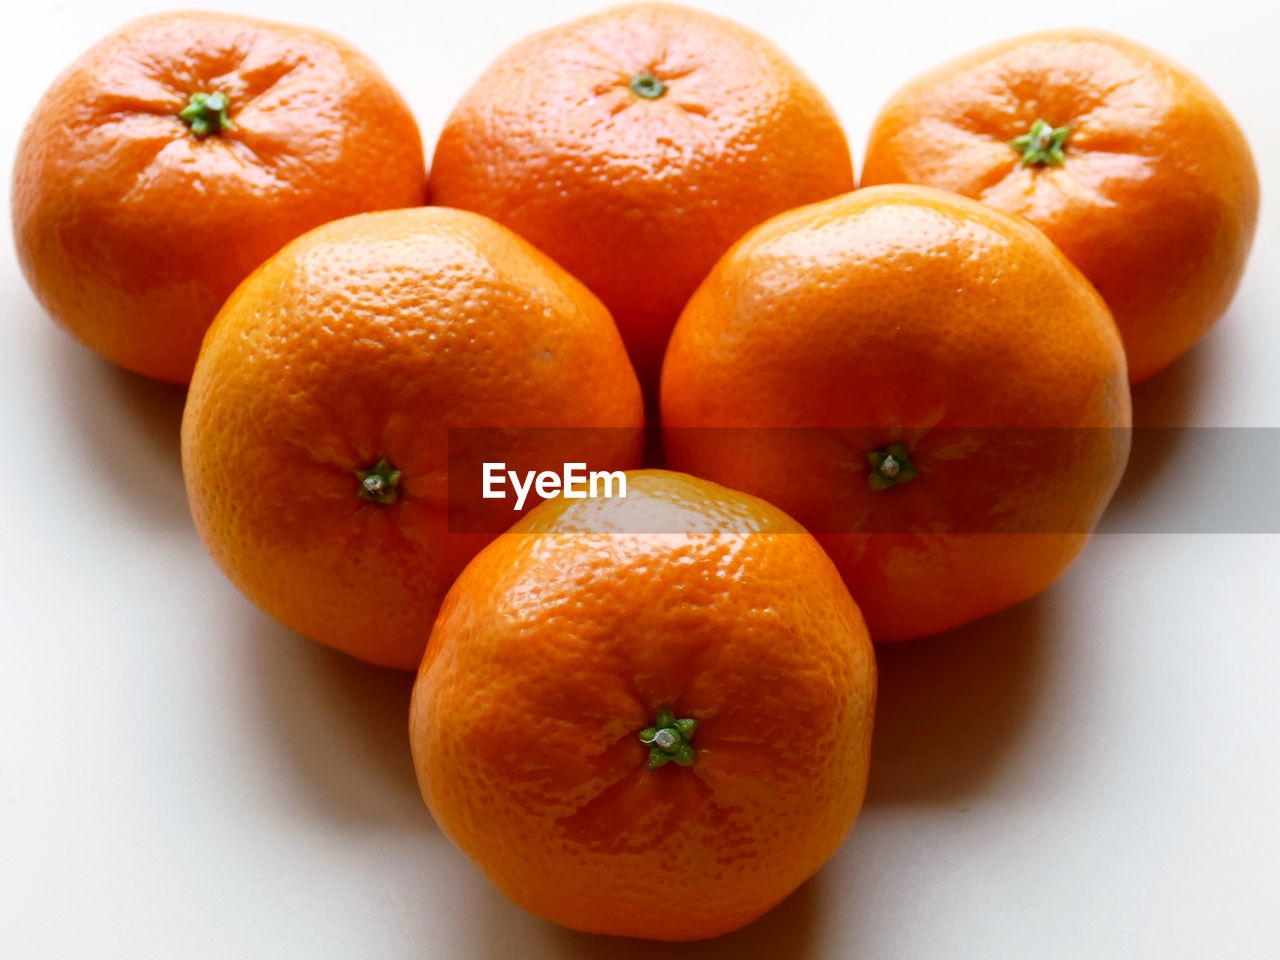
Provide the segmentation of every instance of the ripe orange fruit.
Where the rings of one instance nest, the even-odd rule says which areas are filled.
[[[423,204],[426,180],[420,134],[407,106],[372,63],[342,40],[315,31],[222,14],[189,12],[159,15],[132,22],[89,49],[58,78],[36,108],[22,136],[14,173],[12,203],[16,245],[23,271],[40,303],[79,340],[117,364],[152,377],[183,384],[189,379],[205,329],[236,285],[286,242],[313,227],[357,212]]]
[[[816,534],[836,562],[877,641],[939,632],[1027,598],[1046,588],[1079,552],[1119,481],[1127,457],[1131,412],[1122,345],[1106,306],[1080,274],[1040,232],[1024,222],[955,194],[919,187],[870,188],[779,216],[749,233],[721,260],[687,306],[671,339],[662,378],[662,412],[670,465],[762,497],[789,512]]]
[[[953,190],[1028,219],[1046,233],[1095,285],[1112,310],[1124,341],[1132,381],[1144,380],[1180,356],[1221,317],[1234,295],[1252,243],[1259,207],[1258,177],[1248,143],[1226,108],[1201,81],[1165,57],[1128,40],[1098,31],[1063,30],[1013,39],[962,57],[912,81],[889,101],[872,130],[862,184],[917,183]]]
[[[738,24],[702,12],[668,4],[635,4],[611,9],[532,35],[503,54],[464,96],[449,119],[436,148],[430,185],[435,202],[488,214],[532,241],[589,286],[612,311],[643,382],[656,381],[665,343],[682,306],[719,256],[748,228],[781,211],[853,189],[852,164],[846,139],[830,104],[790,60],[767,40]]]
[[[591,462],[613,471],[638,464],[643,418],[639,387],[609,313],[580,283],[515,234],[481,216],[436,207],[363,214],[326,225],[292,242],[251,275],[228,301],[208,333],[189,391],[182,427],[183,466],[196,527],[222,570],[257,604],[290,628],[370,662],[407,669],[417,667],[440,601],[455,576],[475,552],[516,517],[510,500],[480,500],[478,489],[469,494],[487,525],[451,532],[450,428],[509,428],[486,433],[485,459],[558,466],[562,460]],[[540,427],[628,428],[589,430],[531,430]]]
[[[785,514],[760,500],[665,470],[629,473],[626,498],[546,501],[478,555],[458,578],[435,625],[413,693],[410,721],[411,746],[424,798],[442,829],[517,904],[555,923],[590,932],[668,940],[705,938],[739,928],[784,899],[837,849],[860,809],[867,777],[875,688],[874,656],[857,607],[817,543]]]

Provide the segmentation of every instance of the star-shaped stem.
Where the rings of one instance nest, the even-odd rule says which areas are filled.
[[[1070,131],[1069,124],[1055,128],[1042,119],[1037,119],[1028,132],[1011,141],[1012,148],[1021,154],[1021,166],[1058,166],[1064,162],[1064,147]]]
[[[226,114],[230,104],[226,95],[220,92],[210,93],[197,92],[190,95],[187,105],[179,112],[178,117],[189,126],[193,134],[198,138],[216,134],[225,129],[232,129],[233,125]]]
[[[674,762],[681,766],[692,766],[695,759],[695,751],[689,742],[699,722],[693,718],[677,719],[671,707],[662,707],[657,713],[655,725],[642,729],[638,734],[640,741],[649,747],[648,769],[653,770],[669,762]]]
[[[629,86],[633,93],[647,99],[660,99],[667,89],[666,84],[647,70],[631,78]]]
[[[889,487],[906,483],[918,476],[907,449],[903,443],[894,443],[883,449],[869,452],[867,457],[870,468],[868,475],[868,484],[872,490],[883,490]]]
[[[386,457],[382,457],[372,468],[354,470],[360,482],[357,492],[358,496],[376,503],[387,505],[395,503],[398,498],[398,488],[401,477],[401,471],[393,467]]]

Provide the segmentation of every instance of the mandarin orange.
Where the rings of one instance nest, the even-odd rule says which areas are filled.
[[[1238,286],[1253,239],[1259,206],[1259,179],[1246,137],[1220,100],[1185,68],[1134,42],[1098,30],[1057,30],[1009,40],[957,59],[908,83],[883,109],[871,135],[861,184],[916,183],[952,190],[1028,219],[1048,235],[1097,288],[1111,308],[1124,341],[1132,381],[1150,377],[1190,348],[1225,312]]]
[[[202,336],[228,295],[254,268],[288,241],[321,223],[359,212],[424,204],[426,179],[420,134],[409,109],[375,65],[343,41],[313,30],[215,13],[188,12],[152,16],[130,23],[92,47],[61,75],[41,100],[23,133],[14,170],[12,212],[18,260],[39,302],[76,338],[122,367],[163,380],[185,384],[191,376]]]
[[[836,851],[858,813],[866,785],[875,691],[875,661],[864,624],[837,572],[812,537],[785,514],[761,501],[694,478],[658,470],[629,473],[626,499],[548,500],[471,561],[446,598],[415,685],[410,720],[411,745],[424,798],[442,829],[513,901],[553,922],[591,932],[669,940],[711,937],[747,924],[788,895]]]
[[[846,139],[831,106],[809,79],[768,40],[734,22],[676,5],[642,3],[614,8],[538,33],[505,52],[466,93],[449,118],[435,151],[430,184],[436,202],[493,216],[544,250],[599,295],[614,315],[643,382],[655,382],[667,338],[684,303],[714,262],[747,228],[792,207],[853,189],[852,164]]]
[[[1040,232],[1023,221],[953,193],[911,186],[870,188],[784,214],[748,233],[718,264],[687,306],[671,339],[662,378],[662,419],[671,466],[762,497],[796,517],[818,537],[836,562],[877,641],[940,632],[1045,590],[1079,552],[1118,483],[1127,457],[1131,411],[1122,345],[1112,318],[1095,290]]]
[[[591,462],[606,470],[637,465],[644,417],[638,384],[609,313],[587,289],[516,234],[479,215],[438,207],[357,215],[316,229],[291,243],[257,270],[230,298],[208,333],[190,388],[182,426],[183,466],[196,527],[222,570],[261,608],[299,632],[373,663],[407,669],[417,667],[442,596],[469,558],[516,517],[511,500],[480,500],[479,489],[458,492],[451,470],[451,427],[481,431],[485,459],[558,466],[564,460]]]

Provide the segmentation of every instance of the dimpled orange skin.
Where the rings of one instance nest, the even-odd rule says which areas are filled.
[[[912,81],[891,99],[873,128],[861,184],[919,183],[955,191],[1024,217],[1042,229],[1096,286],[1112,310],[1125,343],[1132,382],[1145,380],[1189,349],[1226,311],[1239,283],[1253,239],[1259,207],[1259,179],[1247,140],[1225,107],[1201,81],[1165,57],[1122,37],[1091,30],[1064,30],[1016,38],[960,58]],[[1010,143],[1041,118],[1053,126],[1070,125],[1061,166],[1024,166]]]
[[[669,465],[769,499],[813,531],[840,569],[876,640],[898,639],[943,631],[1027,598],[1052,584],[1083,546],[1121,477],[1128,452],[1131,411],[1122,345],[1106,306],[1075,268],[1033,226],[963,197],[923,187],[877,187],[783,214],[752,231],[723,258],[689,303],[673,334],[663,373],[662,412]],[[918,476],[883,490],[870,489],[868,453],[903,442]],[[681,429],[722,427],[771,428],[762,430]]]
[[[234,583],[265,611],[299,632],[372,663],[415,670],[441,600],[454,577],[493,534],[450,532],[448,427],[615,427],[627,430],[495,433],[484,452],[495,461],[528,459],[544,464],[580,459],[613,470],[638,465],[643,416],[639,387],[608,311],[582,285],[515,234],[478,215],[438,207],[360,215],[323,226],[286,246],[239,287],[210,329],[191,384],[182,426],[183,466],[195,525],[213,556]],[[363,500],[356,470],[375,466],[384,456],[402,473],[396,502]],[[510,499],[477,501],[490,506],[487,529],[503,530],[515,516]]]
[[[542,248],[601,297],[617,321],[643,382],[655,385],[665,343],[682,306],[719,256],[748,228],[783,210],[852,190],[853,172],[847,141],[830,104],[790,60],[766,39],[731,21],[675,5],[637,4],[610,9],[533,35],[504,53],[465,95],[450,117],[435,150],[430,185],[437,202],[491,215]],[[667,86],[658,99],[646,99],[630,89],[631,79],[646,71]]]
[[[13,179],[13,225],[21,268],[42,306],[83,343],[124,368],[174,383],[187,383],[205,330],[236,285],[287,241],[322,223],[362,211],[422,205],[427,197],[421,137],[407,106],[372,63],[340,39],[307,29],[212,13],[162,14],[132,22],[89,49],[56,80],[32,115],[20,143]],[[229,97],[232,128],[198,138],[178,116],[193,93],[219,93]]]
[[[739,928],[785,898],[836,850],[856,818],[865,791],[875,695],[875,663],[858,608],[817,543],[786,515],[761,501],[699,479],[663,471],[629,473],[626,499],[548,500],[478,555],[452,588],[433,632],[413,694],[409,733],[423,796],[443,831],[517,904],[553,922],[589,932],[668,940],[701,939]],[[648,767],[648,750],[636,736],[665,705],[696,721],[693,765]]]

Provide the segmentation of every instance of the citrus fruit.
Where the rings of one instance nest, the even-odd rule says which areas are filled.
[[[493,534],[480,525],[451,530],[450,428],[487,429],[486,458],[498,461],[591,461],[613,470],[637,465],[643,417],[639,387],[609,313],[589,291],[527,242],[489,219],[467,212],[421,208],[357,215],[316,229],[293,241],[250,276],[233,294],[210,329],[192,380],[182,425],[183,466],[196,527],[218,564],[253,601],[290,628],[370,662],[407,669],[416,668],[441,599],[455,575]],[[515,520],[511,500],[477,500],[496,532]]]
[[[132,22],[89,49],[60,76],[39,102],[22,136],[14,171],[12,209],[17,251],[22,268],[40,304],[79,340],[120,366],[162,380],[187,383],[205,330],[234,287],[287,241],[326,221],[363,211],[424,204],[426,177],[419,131],[406,105],[371,61],[339,39],[310,30],[221,14],[188,12],[159,15]]]
[[[853,189],[852,165],[846,139],[830,104],[790,60],[767,40],[731,21],[675,5],[637,4],[614,8],[532,35],[504,53],[466,93],[449,118],[437,146],[431,172],[431,192],[438,203],[488,214],[526,237],[589,286],[612,311],[643,382],[655,382],[666,340],[683,304],[716,260],[746,229],[783,210]]]
[[[788,895],[836,850],[857,816],[865,788],[875,692],[875,662],[859,611],[818,543],[785,514],[760,500],[665,470],[629,473],[626,498],[546,501],[478,555],[454,583],[436,624],[412,695],[411,746],[424,798],[442,829],[514,902],[549,920],[584,931],[667,940],[707,938],[745,925]]]
[[[1226,311],[1242,274],[1254,234],[1259,204],[1258,178],[1250,148],[1240,128],[1217,97],[1183,67],[1132,41],[1093,30],[1061,30],[1013,39],[962,57],[908,83],[883,109],[870,137],[862,184],[919,183],[956,191],[1027,219],[1043,230],[1095,285],[1112,310],[1125,345],[1131,379],[1140,382],[1173,361],[1199,339]]]
[[[1131,415],[1123,349],[1107,307],[1083,277],[1038,230],[1021,220],[954,194],[912,186],[870,188],[782,215],[753,230],[726,254],[689,302],[673,334],[663,373],[661,406],[670,465],[767,499],[794,516],[818,537],[841,571],[876,640],[936,633],[1030,597],[1047,587],[1079,552],[1120,479],[1127,456]]]

